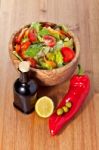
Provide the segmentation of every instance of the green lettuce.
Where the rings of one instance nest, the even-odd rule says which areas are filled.
[[[69,40],[64,42],[64,46],[68,47],[72,49],[73,49],[74,45],[73,44],[73,39],[72,38]]]
[[[54,48],[55,49],[61,49],[64,45],[63,41],[61,40],[59,40],[56,44]]]
[[[63,57],[60,51],[61,50],[57,50],[56,52],[55,50],[55,62],[56,62],[58,67],[62,66],[63,64]]]
[[[39,51],[41,50],[42,46],[42,44],[34,44],[32,45],[26,50],[25,55],[31,57],[32,57],[36,56]]]
[[[41,36],[50,35],[50,33],[48,29],[44,27],[41,31],[40,29],[39,36]]]
[[[60,35],[57,33],[52,31],[51,32],[49,28],[44,27],[41,31],[40,29],[39,36],[41,36],[50,35],[56,38],[56,39],[60,39]],[[52,30],[53,29],[51,29],[51,30]]]
[[[37,22],[36,23],[32,23],[31,26],[31,27],[37,31],[38,33],[41,29],[41,24]]]

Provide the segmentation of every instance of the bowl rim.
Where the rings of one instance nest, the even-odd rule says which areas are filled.
[[[45,71],[49,72],[54,71],[52,72],[57,71],[58,71],[70,68],[78,59],[80,54],[80,44],[78,38],[74,33],[73,31],[69,30],[68,33],[70,34],[74,41],[75,47],[75,57],[71,60],[73,61],[71,61],[67,64],[61,67],[52,69],[51,70],[43,69],[34,68],[30,67],[30,70],[34,71],[38,71],[47,72]],[[24,28],[30,26],[31,22],[30,24],[25,25],[20,28],[20,29],[13,33],[11,37],[9,43],[9,47],[8,45],[9,49],[9,54],[11,59],[13,63],[14,64],[15,64],[14,59],[14,57],[16,61],[17,59],[17,63],[21,62],[18,60],[19,59],[15,57],[12,53],[13,49],[14,50],[13,46],[13,42],[15,35],[19,32]],[[49,23],[54,24],[56,23],[46,22]],[[47,23],[45,22],[39,22],[42,23]]]

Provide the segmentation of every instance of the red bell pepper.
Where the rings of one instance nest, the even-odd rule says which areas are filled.
[[[70,84],[69,89],[67,93],[63,99],[58,106],[55,112],[53,113],[49,119],[49,126],[51,135],[56,135],[66,123],[68,123],[78,111],[81,107],[81,106],[85,100],[89,92],[90,88],[90,80],[88,76],[81,73],[81,70],[79,66],[79,72],[78,74],[73,76],[70,81]],[[69,100],[72,104],[72,107],[70,109],[67,113],[63,113],[62,115],[57,115],[57,112],[58,108],[62,108]]]

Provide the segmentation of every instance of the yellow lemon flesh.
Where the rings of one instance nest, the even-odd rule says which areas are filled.
[[[39,98],[36,103],[35,106],[35,110],[38,115],[39,116],[45,118],[49,117],[53,112],[54,108],[54,104],[51,98],[50,98],[46,96],[42,96],[44,97]]]

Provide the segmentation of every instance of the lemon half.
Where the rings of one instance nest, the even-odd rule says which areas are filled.
[[[54,108],[54,104],[51,98],[50,98],[46,96],[42,96],[44,97],[39,98],[36,103],[35,108],[35,110],[38,115],[39,116],[45,118],[49,117],[53,112]]]

